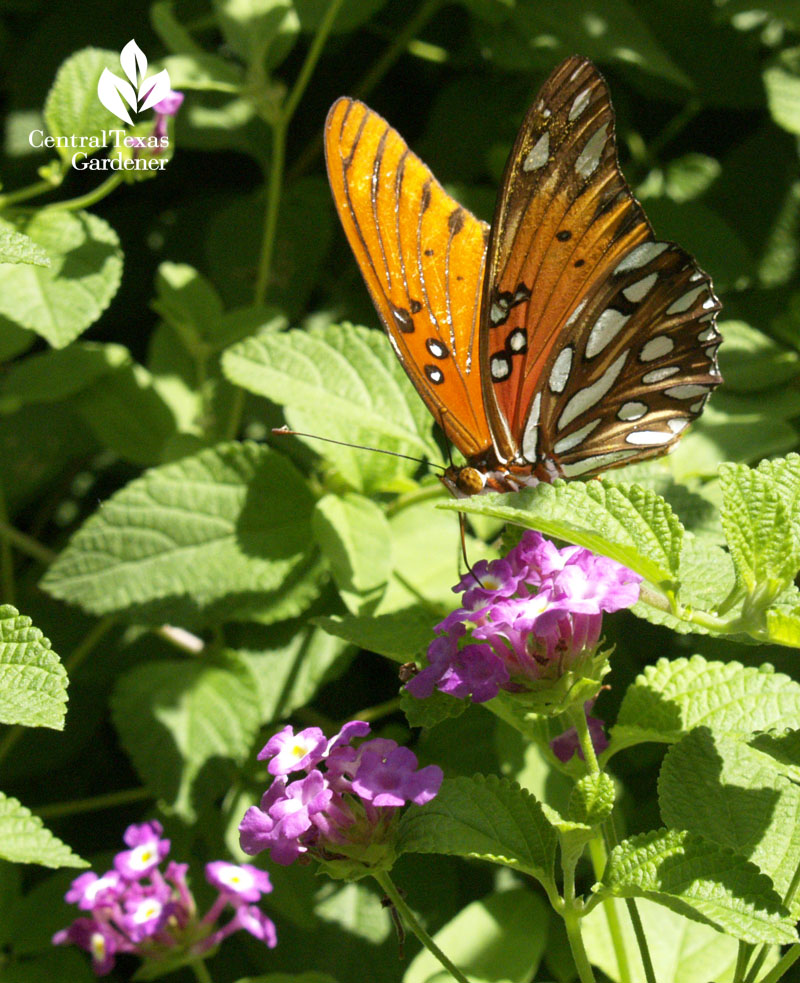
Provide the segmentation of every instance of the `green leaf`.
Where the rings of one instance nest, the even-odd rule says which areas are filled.
[[[363,616],[350,615],[327,617],[319,616],[313,620],[328,633],[351,642],[359,647],[388,657],[400,663],[413,659],[423,652],[434,637],[433,626],[437,620],[428,608],[418,605],[383,615]]]
[[[759,872],[755,865],[724,848],[690,832],[679,830],[658,830],[636,836],[624,841],[612,850],[604,873],[600,895],[627,898],[647,898],[691,919],[703,922],[742,941],[754,943],[787,943],[798,941],[793,920],[784,908],[768,877]]]
[[[792,582],[800,566],[800,542],[794,535],[790,516],[784,506],[783,499],[764,472],[750,469],[744,465],[725,464],[721,467],[719,473],[723,496],[722,521],[738,580],[751,595],[757,593],[767,604]]]
[[[246,81],[241,66],[219,56],[200,51],[190,53],[176,54],[163,58],[160,63],[169,73],[171,86],[177,90],[204,91],[234,93],[240,93]]]
[[[6,796],[0,791],[0,857],[13,863],[34,863],[53,868],[68,867],[79,868],[89,866],[86,862],[76,855],[63,843],[44,827],[41,820],[22,805],[16,798]]]
[[[542,899],[528,889],[520,887],[492,894],[468,905],[434,935],[435,943],[469,979],[502,980],[511,983],[527,983],[534,978],[546,946],[548,924],[547,909]],[[444,979],[442,966],[432,953],[423,948],[410,964],[403,977],[403,983],[431,983]]]
[[[747,739],[754,732],[800,727],[800,684],[767,666],[758,668],[745,667],[737,662],[709,662],[699,655],[670,661],[661,658],[654,666],[647,667],[626,692],[612,734],[612,748],[614,753],[624,747],[647,741],[674,743],[695,727],[706,726],[715,734]]]
[[[310,522],[313,500],[301,476],[286,459],[263,445],[230,443],[149,471],[105,501],[103,508],[81,527],[45,576],[41,586],[54,596],[78,604],[91,613],[106,613],[161,599],[184,599],[201,608],[211,602],[235,594],[276,591],[304,562],[311,536]]]
[[[382,333],[351,325],[330,325],[321,330],[266,333],[243,341],[224,352],[222,363],[224,373],[232,382],[285,407],[291,428],[329,438],[437,460],[440,454],[431,436],[432,419],[411,385]],[[317,441],[308,445],[333,463],[350,484],[359,490],[389,488],[398,478],[414,473],[417,463]]]
[[[213,285],[194,268],[187,264],[164,262],[159,266],[155,279],[156,297],[151,306],[175,329],[190,351],[198,354],[202,344],[213,338],[223,311],[223,304]]]
[[[50,267],[24,266],[13,263],[0,263],[0,314],[20,326],[34,331],[56,348],[65,347],[99,318],[117,292],[122,275],[122,255],[116,233],[102,218],[86,212],[50,211],[45,209],[32,214],[21,229],[52,258]],[[0,220],[0,230],[16,231],[6,220]]]
[[[750,743],[751,747],[769,756],[775,769],[795,783],[800,784],[800,729],[792,729],[780,734],[757,734]]]
[[[55,137],[95,137],[99,146],[102,142],[102,130],[121,129],[120,120],[102,105],[98,97],[98,81],[105,68],[119,72],[119,56],[117,52],[89,47],[77,51],[61,64],[46,100],[44,110],[44,119],[50,134]],[[69,162],[76,153],[86,157],[94,151],[87,145],[81,150],[68,146],[57,146],[57,151],[64,162]]]
[[[426,805],[406,812],[400,821],[399,848],[402,852],[423,853],[437,853],[482,859],[528,873],[547,885],[552,887],[557,835],[536,798],[515,783],[492,776],[476,775],[472,778],[460,777],[445,780],[436,798]]]
[[[719,356],[720,367],[727,389],[744,392],[758,391],[781,385],[800,374],[800,355],[778,343],[743,321],[722,321],[718,326],[724,339]]]
[[[400,694],[400,708],[404,713],[410,727],[432,728],[446,720],[461,716],[469,708],[469,701],[458,699],[435,690],[430,696],[423,699],[415,698],[404,687]]]
[[[654,492],[637,485],[628,486],[600,479],[588,482],[556,480],[552,485],[543,483],[515,494],[495,493],[441,504],[438,508],[492,516],[580,545],[614,559],[642,575],[653,584],[671,584],[677,578],[683,531],[681,524],[666,501]]]
[[[248,668],[237,660],[230,658],[214,663],[207,661],[172,660],[140,665],[121,677],[112,698],[113,718],[123,744],[143,781],[157,796],[166,800],[187,821],[194,819],[198,800],[205,805],[230,786],[234,765],[242,766],[252,748],[261,720],[258,702],[258,689]]]
[[[357,4],[343,4],[340,9],[334,21],[332,29],[333,33],[348,33],[353,31],[371,18],[386,4],[387,0],[362,0]],[[327,0],[293,0],[293,5],[299,19],[302,30],[308,32],[316,32],[328,8]]]
[[[265,724],[287,718],[297,709],[310,703],[320,688],[347,668],[352,650],[341,641],[328,635],[320,628],[292,621],[266,628],[247,624],[236,631],[235,644],[230,644],[238,660],[249,668],[257,688],[257,702],[261,722]]]
[[[768,876],[781,897],[785,897],[800,860],[800,788],[779,774],[769,758],[738,740],[712,734],[706,727],[698,727],[667,751],[660,773],[658,787],[661,816],[668,825],[699,834],[749,860]],[[796,918],[800,916],[800,899],[796,898],[791,908]]]
[[[41,726],[63,730],[67,698],[67,675],[57,655],[52,649],[49,641],[32,623],[30,618],[23,616],[12,605],[0,605],[0,723],[8,725]]]
[[[782,499],[798,540],[800,542],[800,456],[796,453],[790,453],[783,458],[770,460],[764,460],[760,462],[757,469],[759,473],[765,475]]]
[[[80,392],[99,378],[120,366],[131,363],[130,353],[124,346],[112,344],[76,343],[64,349],[52,350],[34,354],[13,364],[0,380],[0,412],[9,413],[31,404],[58,402]]]
[[[712,979],[716,983],[733,983],[737,960],[738,944],[736,940],[721,934],[707,925],[692,921],[661,906],[639,898],[637,905],[653,963],[657,970],[659,983],[695,983]],[[599,968],[616,983],[623,979],[619,969],[614,940],[609,930],[605,904],[613,904],[622,930],[622,939],[630,970],[629,983],[647,983],[637,941],[626,906],[620,901],[610,900],[590,912],[581,922],[583,939],[591,963]],[[774,955],[766,963],[770,967],[775,960]]]
[[[614,781],[610,776],[604,773],[597,773],[584,776],[576,782],[570,795],[568,810],[568,817],[572,821],[590,826],[594,826],[604,821],[610,814],[613,808],[616,796]]]
[[[800,48],[795,48],[781,53],[778,62],[765,70],[763,76],[769,109],[773,119],[779,126],[793,134],[800,134]]]
[[[391,569],[390,542],[390,528],[382,510],[370,500],[354,493],[342,496],[326,495],[316,503],[311,525],[315,539],[328,561],[334,581],[346,606],[354,615],[363,614],[373,610],[385,591]]]
[[[264,59],[267,52],[273,47],[282,53],[287,53],[299,29],[299,21],[289,0],[214,0],[213,5],[219,25],[228,44],[248,65],[256,64]]]
[[[48,253],[28,236],[10,229],[2,229],[0,233],[0,264],[23,264],[49,267],[51,263]]]
[[[630,71],[630,66],[678,86],[690,88],[691,82],[649,29],[647,20],[639,16],[638,8],[624,0],[585,0],[580,9],[580,16],[565,18],[560,0],[544,0],[533,5],[515,4],[510,20],[491,25],[478,22],[478,42],[484,59],[491,59],[498,67],[518,71],[530,71],[531,67],[549,66],[577,51],[601,63],[610,62],[623,65]]]
[[[165,445],[177,432],[177,422],[171,409],[160,393],[151,374],[142,366],[123,356],[120,362],[107,373],[82,389],[74,400],[73,405],[90,430],[103,445],[132,463],[145,466],[159,463],[163,458]]]
[[[5,362],[30,348],[36,342],[36,335],[32,332],[19,327],[0,314],[0,363]]]

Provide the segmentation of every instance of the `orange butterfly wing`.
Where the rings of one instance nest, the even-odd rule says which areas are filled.
[[[701,410],[708,391],[721,381],[714,357],[720,340],[712,322],[719,307],[708,278],[689,255],[673,244],[655,241],[648,221],[619,170],[614,137],[614,117],[606,84],[591,62],[576,56],[561,63],[546,81],[521,128],[507,166],[492,228],[484,298],[484,323],[481,340],[485,406],[498,457],[508,462],[537,465],[539,477],[584,474],[664,452]]]
[[[469,459],[480,455],[491,447],[491,437],[483,403],[477,343],[488,228],[451,198],[393,128],[361,102],[343,97],[332,106],[325,126],[325,149],[329,179],[340,219],[369,291],[394,348],[411,381],[450,440]]]

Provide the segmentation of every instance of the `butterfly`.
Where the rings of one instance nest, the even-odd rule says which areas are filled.
[[[491,228],[451,198],[395,129],[361,102],[343,97],[330,108],[325,129],[325,149],[330,186],[343,227],[392,346],[416,390],[468,464],[447,469],[443,481],[457,497],[488,490],[508,491],[561,477],[587,476],[667,452],[702,410],[710,391],[722,381],[715,357],[721,339],[714,322],[720,306],[709,277],[679,245],[656,239],[642,208],[625,181],[617,160],[613,111],[606,82],[590,60],[573,55],[553,70],[524,120],[507,162]]]

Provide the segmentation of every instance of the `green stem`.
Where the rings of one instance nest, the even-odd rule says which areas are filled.
[[[243,412],[245,403],[245,390],[238,386],[234,389],[228,421],[223,437],[227,440],[235,440],[238,436],[241,425]]]
[[[16,191],[4,195],[0,195],[0,210],[53,190],[58,187],[63,179],[63,171],[61,178],[58,182],[45,180],[39,181]]]
[[[107,616],[96,623],[72,651],[69,657],[64,660],[64,665],[68,672],[72,674],[105,634],[115,625],[116,619],[111,616]]]
[[[16,596],[13,554],[9,540],[5,537],[0,537],[0,602],[13,604]],[[0,480],[0,528],[9,528],[6,500],[2,480]]]
[[[273,127],[269,174],[267,182],[267,199],[264,223],[264,230],[256,277],[254,300],[255,305],[263,305],[265,301],[271,268],[282,186],[282,179],[285,155],[286,127],[282,121],[277,121]]]
[[[637,942],[647,983],[657,983],[645,933],[635,900],[631,898],[626,898],[625,902]],[[612,813],[603,825],[603,829],[610,849],[619,844]]]
[[[7,522],[4,509],[0,507],[0,540],[14,546],[20,551],[48,566],[55,560],[57,554],[27,534],[16,529]]]
[[[591,775],[599,774],[600,769],[589,729],[584,706],[580,705],[573,707],[570,713],[570,717],[576,729],[580,746],[586,765],[587,773]]]
[[[744,978],[744,983],[754,983],[761,968],[769,952],[769,946],[764,943],[749,970]],[[800,884],[800,867],[799,865],[794,874],[790,884],[783,899],[784,908],[790,909]],[[752,945],[746,947],[740,942],[740,948],[746,948],[748,957],[754,951]],[[738,982],[738,976],[735,980]]]
[[[379,83],[395,63],[406,51],[410,43],[447,0],[426,0],[398,34],[384,52],[367,71],[353,90],[355,97],[365,98]],[[318,136],[308,142],[301,153],[297,156],[287,176],[289,180],[294,180],[308,170],[322,150],[322,142]]]
[[[738,941],[737,959],[734,976],[734,983],[742,983],[745,979],[750,980],[754,980],[763,960],[756,960],[751,968],[747,971],[749,960],[755,948],[753,944]],[[763,948],[763,955],[766,955],[766,945]]]
[[[388,872],[380,872],[373,875],[375,879],[394,906],[396,910],[408,927],[424,946],[445,968],[458,983],[470,983],[465,976],[440,949],[418,921],[389,876]]]
[[[359,710],[354,719],[370,722],[380,719],[397,711],[401,705],[401,701],[400,697],[396,697],[379,704]]]
[[[440,484],[421,487],[408,493],[401,495],[387,506],[385,510],[386,517],[389,518],[397,514],[405,509],[426,501],[445,497],[444,487]]]
[[[45,206],[44,211],[51,211],[62,210],[73,211],[88,208],[104,198],[125,180],[123,172],[116,172],[92,191],[77,197]]]
[[[272,143],[263,237],[256,278],[254,300],[257,305],[263,304],[266,297],[273,257],[283,179],[288,126],[310,80],[343,0],[331,0],[321,21],[297,78],[278,118],[272,128]]]
[[[616,959],[619,976],[619,983],[632,983],[632,979],[629,961],[621,924],[615,900],[607,897],[603,902],[603,907]],[[607,860],[607,853],[602,839],[596,838],[589,842],[589,850],[595,876],[599,882],[602,878]]]
[[[190,963],[191,966],[199,983],[212,983],[212,978],[203,959],[198,959]]]
[[[791,966],[800,958],[800,944],[794,944],[784,955],[780,961],[775,966],[767,975],[763,977],[760,983],[777,983]]]
[[[146,788],[138,788],[122,790],[88,798],[53,804],[48,806],[37,807],[36,811],[38,816],[44,819],[60,818],[81,813],[99,811],[153,798],[153,793]]]
[[[575,909],[567,909],[564,913],[564,920],[568,939],[575,964],[581,983],[597,983],[583,943],[580,926],[580,918]]]
[[[401,55],[405,52],[414,38],[444,4],[447,0],[426,0],[419,7],[414,15],[394,38],[393,42],[363,76],[354,91],[358,97],[364,97],[379,83]]]

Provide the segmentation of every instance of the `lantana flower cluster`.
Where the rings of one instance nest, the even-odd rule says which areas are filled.
[[[239,827],[242,850],[251,855],[267,849],[275,862],[287,866],[299,858],[323,861],[331,874],[353,878],[371,870],[390,866],[394,856],[393,834],[401,808],[408,803],[422,805],[435,797],[443,779],[442,769],[434,765],[419,768],[415,753],[387,738],[373,738],[354,747],[353,741],[365,737],[371,729],[365,721],[351,721],[329,740],[317,726],[296,733],[288,725],[270,739],[257,758],[269,761],[268,771],[274,777],[259,805],[249,808]],[[290,778],[301,772],[303,777]]]
[[[123,838],[128,848],[115,855],[112,869],[100,876],[90,870],[73,881],[64,899],[85,913],[66,928],[56,933],[52,940],[55,945],[74,944],[91,954],[94,973],[102,976],[112,971],[117,954],[130,953],[147,960],[179,959],[183,954],[187,960],[202,956],[237,930],[245,930],[272,949],[277,943],[275,925],[255,904],[272,888],[268,875],[252,865],[215,861],[206,865],[205,878],[219,894],[204,916],[198,917],[196,903],[186,879],[188,865],[170,860],[162,874],[160,867],[170,850],[170,841],[162,837],[163,828],[158,821],[128,826]],[[229,907],[233,909],[232,916],[222,928],[217,924],[224,910]]]
[[[519,693],[530,689],[541,681],[558,679],[592,655],[600,642],[603,614],[630,607],[638,600],[641,577],[619,563],[575,545],[560,549],[535,531],[526,531],[518,544],[503,559],[479,562],[452,590],[463,594],[462,605],[434,628],[439,634],[428,648],[429,665],[408,682],[406,688],[414,697],[427,698],[436,689],[455,697],[479,703],[495,698],[501,690]]]

